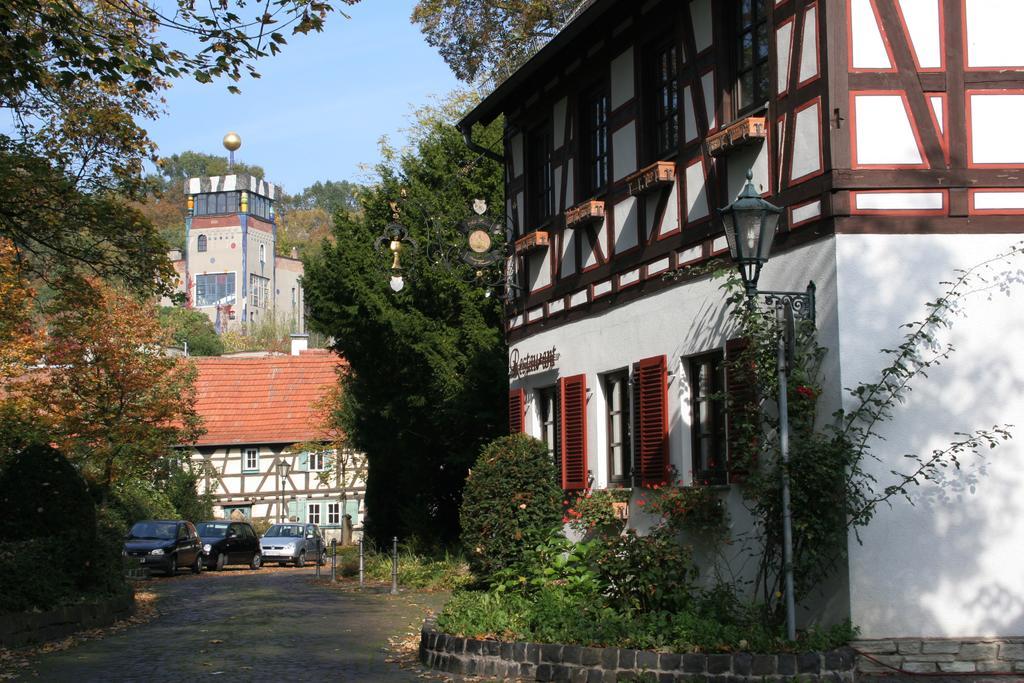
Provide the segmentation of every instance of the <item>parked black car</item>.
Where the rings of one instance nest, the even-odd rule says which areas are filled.
[[[131,561],[150,569],[162,571],[168,575],[174,575],[180,567],[189,566],[193,573],[201,573],[204,562],[202,543],[196,529],[191,522],[180,520],[148,520],[137,522],[126,537],[122,554]]]
[[[203,544],[202,548],[206,558],[207,567],[220,570],[229,564],[248,564],[251,569],[259,569],[262,564],[262,554],[257,534],[249,523],[224,520],[216,520],[200,523],[197,528]]]

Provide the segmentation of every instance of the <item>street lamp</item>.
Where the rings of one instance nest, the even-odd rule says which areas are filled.
[[[752,171],[748,170],[746,184],[737,199],[720,211],[725,228],[731,258],[737,264],[748,296],[755,296],[757,289],[757,284],[762,266],[767,262],[775,232],[783,209],[772,204],[761,198],[752,181],[753,175]]]
[[[750,305],[754,305],[759,294],[767,304],[774,307],[778,332],[777,345],[778,400],[780,456],[782,465],[783,550],[787,638],[793,642],[796,638],[790,481],[788,469],[789,463],[789,440],[787,384],[790,356],[788,350],[794,346],[796,317],[813,322],[815,315],[815,283],[809,282],[806,292],[758,292],[757,285],[761,269],[768,260],[773,240],[783,209],[763,200],[752,183],[753,173],[748,170],[746,184],[736,200],[719,211],[724,224],[731,258],[738,267]]]
[[[290,469],[290,464],[286,461],[282,459],[277,465],[277,471],[280,478],[281,487],[280,488],[281,506],[280,511],[280,521],[283,522],[287,521],[285,517],[285,488],[286,486],[288,473]]]

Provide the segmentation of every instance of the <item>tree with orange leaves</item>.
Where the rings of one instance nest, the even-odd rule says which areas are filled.
[[[32,307],[35,293],[25,280],[15,247],[8,240],[0,239],[0,421],[4,425],[0,432],[0,448],[11,449],[21,447],[29,438],[27,434],[33,423],[26,408],[24,398],[17,390],[18,383],[23,382],[33,366],[39,362],[41,355],[41,335],[33,316]]]
[[[202,434],[201,419],[194,410],[196,370],[191,362],[166,355],[162,348],[168,341],[153,307],[98,281],[91,281],[88,287],[74,292],[62,291],[48,308],[49,332],[44,348],[47,370],[38,374],[29,391],[37,413],[50,430],[50,439],[78,466],[86,477],[106,492],[118,481],[134,478],[151,479],[169,460],[177,456],[174,446],[193,443]]]

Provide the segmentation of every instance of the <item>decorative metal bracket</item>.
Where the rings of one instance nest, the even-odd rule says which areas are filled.
[[[812,280],[808,285],[805,292],[759,291],[758,294],[762,297],[765,304],[774,308],[788,306],[792,312],[793,318],[798,320],[814,322],[816,318],[815,313],[815,300],[816,286]]]

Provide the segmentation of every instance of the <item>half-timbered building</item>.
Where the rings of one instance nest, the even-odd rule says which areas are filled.
[[[543,438],[559,464],[564,489],[632,485],[660,481],[673,469],[686,485],[719,484],[738,525],[746,518],[736,486],[730,485],[726,411],[719,397],[730,381],[723,369],[732,337],[720,282],[702,276],[666,281],[663,273],[728,255],[718,209],[736,198],[750,168],[756,188],[786,212],[760,282],[761,289],[799,291],[816,282],[818,341],[829,350],[824,362],[823,415],[851,403],[842,388],[875,377],[884,360],[877,350],[899,344],[901,323],[920,318],[956,268],[971,266],[1017,243],[1024,228],[1024,139],[1016,122],[1024,117],[1024,43],[1016,33],[1024,21],[1024,2],[1008,0],[591,0],[555,38],[480,103],[458,124],[471,141],[473,126],[504,115],[507,203],[516,249],[518,293],[508,312],[511,428]],[[926,485],[915,502],[888,510],[849,544],[849,561],[813,610],[830,618],[851,617],[867,637],[1012,635],[1024,632],[1024,577],[1012,556],[1024,543],[1019,491],[1024,482],[1024,447],[1008,445],[977,472],[975,493]],[[1024,413],[1021,309],[1003,298],[975,296],[951,332],[958,354],[919,386],[892,424],[881,428],[880,461],[865,464],[883,485],[906,453],[930,452],[961,431],[1019,420]]]
[[[215,513],[220,517],[275,522],[285,520],[319,523],[328,538],[341,540],[347,514],[356,533],[361,533],[365,484],[365,468],[362,454],[332,448],[337,436],[325,431],[322,398],[338,381],[337,369],[342,361],[329,350],[296,350],[294,355],[273,354],[250,357],[193,357],[198,372],[196,382],[196,412],[203,418],[206,431],[193,447],[193,461],[203,464],[204,474],[200,493],[212,493]],[[288,465],[285,477],[281,477],[280,463]]]

